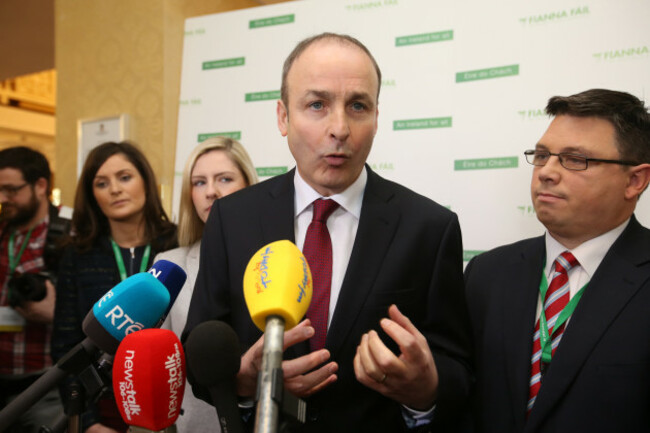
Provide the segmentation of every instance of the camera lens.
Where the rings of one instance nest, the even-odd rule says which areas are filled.
[[[50,276],[44,273],[37,274],[29,273],[13,276],[8,282],[9,296],[8,302],[11,307],[21,306],[26,302],[30,301],[35,302],[40,301],[45,298],[46,292],[45,282]]]

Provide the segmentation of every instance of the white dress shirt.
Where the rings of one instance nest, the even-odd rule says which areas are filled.
[[[570,251],[578,261],[580,265],[573,268],[568,272],[570,293],[570,299],[586,284],[590,281],[600,264],[611,247],[627,226],[630,220],[630,218],[617,227],[595,238],[588,240],[572,250],[568,249],[546,232],[545,236],[546,250],[546,261],[544,273],[550,285],[554,268],[553,264],[556,258],[564,251]],[[542,301],[540,297],[538,300],[536,318],[540,318],[542,307]]]
[[[363,197],[367,181],[367,174],[365,166],[356,181],[341,193],[327,197],[323,197],[304,181],[296,169],[294,180],[295,192],[295,216],[294,225],[296,245],[302,252],[307,231],[313,217],[313,202],[320,198],[335,200],[340,206],[330,216],[327,221],[327,226],[332,244],[332,275],[328,322],[328,329],[338,299],[349,261],[357,232],[362,205]]]

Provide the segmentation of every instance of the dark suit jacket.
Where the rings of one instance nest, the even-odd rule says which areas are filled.
[[[372,329],[380,330],[379,320],[387,315],[388,307],[394,302],[428,338],[440,375],[437,422],[443,422],[465,399],[469,392],[469,328],[462,284],[462,248],[460,231],[456,215],[432,201],[375,174],[368,167],[368,180],[364,195],[358,230],[350,260],[327,336],[326,347],[339,365],[337,382],[307,400],[309,420],[304,430],[309,432],[350,431],[397,432],[405,428],[400,405],[361,385],[354,376],[353,359],[362,334]],[[243,297],[242,279],[246,265],[253,254],[265,244],[282,239],[294,240],[294,170],[286,174],[245,189],[215,202],[203,234],[200,268],[184,335],[201,322],[212,319],[227,321],[236,331],[245,349],[262,336],[251,320]],[[307,343],[287,349],[284,358],[292,358],[308,352]]]
[[[545,253],[544,237],[526,240],[479,255],[468,264],[465,274],[467,296],[475,341],[477,387],[474,413],[477,431],[501,433],[516,432],[649,432],[650,427],[650,230],[643,227],[632,217],[631,222],[607,253],[591,280],[570,320],[547,372],[529,419],[525,419],[535,314]]]

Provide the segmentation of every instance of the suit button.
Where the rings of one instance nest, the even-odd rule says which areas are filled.
[[[319,417],[319,413],[318,409],[315,408],[311,409],[308,408],[307,415],[307,419],[312,422],[317,421]]]

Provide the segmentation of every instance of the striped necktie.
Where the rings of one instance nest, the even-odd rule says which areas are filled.
[[[554,263],[554,272],[545,297],[542,314],[544,314],[547,322],[549,335],[551,336],[551,355],[553,355],[561,340],[566,322],[556,329],[554,326],[560,314],[570,300],[570,294],[568,276],[568,271],[579,264],[577,260],[570,252],[566,251],[557,257]],[[527,407],[527,415],[530,414],[541,386],[541,382],[543,371],[547,366],[546,364],[542,365],[542,351],[540,337],[540,320],[538,319],[536,323],[533,344],[533,348],[531,362],[531,373],[529,385],[529,397]]]

